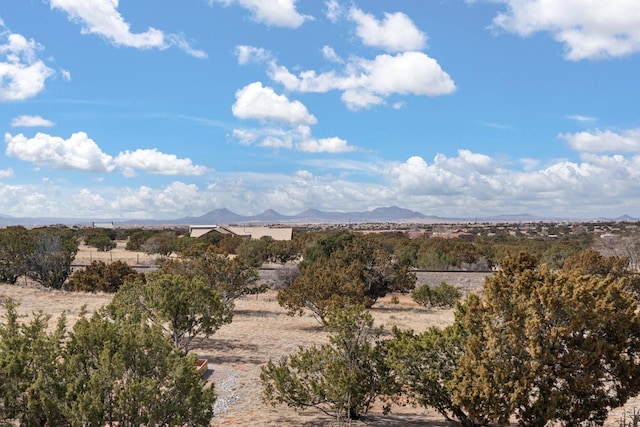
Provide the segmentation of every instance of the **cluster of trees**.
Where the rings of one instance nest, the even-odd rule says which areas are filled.
[[[20,226],[6,227],[0,230],[0,280],[14,285],[21,276],[26,276],[46,287],[61,289],[71,272],[71,265],[79,246],[79,231],[62,226],[36,228],[29,230]]]
[[[555,267],[561,267],[563,260],[572,255],[592,245],[592,236],[587,233],[550,238],[540,237],[527,239],[502,233],[490,236],[482,235],[457,238],[432,237],[425,239],[411,239],[405,232],[373,233],[365,236],[384,251],[392,255],[399,264],[410,268],[434,270],[460,269],[467,270],[489,270],[507,255],[516,255],[522,251],[534,254],[544,262]],[[101,250],[109,250],[114,243],[113,238],[127,239],[126,249],[167,256],[173,254],[190,255],[212,249],[219,253],[238,255],[250,266],[257,267],[267,262],[284,264],[289,261],[300,260],[310,246],[314,246],[317,241],[340,231],[314,231],[294,230],[292,241],[277,241],[269,237],[253,240],[233,235],[213,232],[194,240],[186,237],[186,229],[180,228],[167,229],[85,230],[85,243]]]
[[[301,350],[282,360],[270,362],[261,370],[265,401],[299,408],[314,407],[341,418],[356,418],[367,412],[375,398],[436,408],[446,419],[455,419],[467,426],[506,424],[514,417],[523,426],[543,426],[552,421],[565,425],[603,424],[610,408],[619,406],[640,392],[640,314],[634,292],[638,274],[627,269],[628,260],[604,257],[593,251],[585,251],[568,258],[561,269],[552,268],[538,257],[527,253],[506,257],[495,274],[486,279],[482,296],[472,294],[455,307],[455,322],[444,329],[432,328],[420,333],[394,328],[391,338],[380,339],[380,331],[372,327],[371,316],[362,305],[330,305],[324,323],[330,335],[329,344]]]
[[[99,228],[88,228],[83,230],[82,237],[85,245],[96,248],[98,251],[105,252],[114,249],[117,245],[116,240],[117,236],[117,232],[115,229]]]
[[[568,425],[603,422],[608,410],[640,392],[640,276],[629,268],[629,258],[607,257],[583,247],[585,240],[555,242],[523,240],[517,245],[506,235],[493,247],[484,237],[473,242],[441,238],[413,241],[402,235],[358,234],[347,231],[297,233],[291,243],[265,238],[253,241],[216,234],[198,240],[183,238],[180,230],[132,230],[126,247],[166,255],[180,253],[178,259],[164,259],[157,272],[143,276],[121,261],[108,264],[97,261],[68,277],[80,239],[97,244],[106,236],[112,242],[112,234],[94,231],[82,233],[63,227],[36,228],[10,227],[0,231],[0,279],[14,284],[23,274],[48,287],[116,293],[112,303],[90,316],[84,315],[69,331],[62,316],[53,332],[48,329],[48,317],[36,313],[29,324],[20,324],[14,303],[5,303],[5,322],[0,324],[0,424],[18,421],[25,425],[202,425],[212,418],[213,388],[204,388],[187,353],[197,337],[207,337],[232,320],[233,300],[259,288],[256,267],[266,261],[282,263],[300,258],[296,272],[286,275],[287,285],[279,291],[277,300],[290,316],[309,310],[330,333],[328,344],[301,350],[280,361],[271,361],[261,370],[265,401],[302,408],[314,407],[342,418],[358,418],[378,399],[433,407],[448,419],[456,419],[468,426],[506,423],[513,416],[524,426],[542,426],[553,420]],[[385,339],[368,311],[379,298],[393,292],[411,292],[415,301],[429,307],[450,307],[461,295],[448,283],[416,288],[412,267],[435,268],[492,265],[498,254],[506,255],[496,273],[486,280],[482,296],[472,295],[455,307],[455,323],[445,329],[432,328],[420,333],[396,329]]]
[[[208,251],[229,255],[230,254],[237,255],[242,258],[244,263],[253,267],[258,267],[266,262],[270,262],[283,264],[296,259],[301,255],[300,243],[297,239],[290,241],[278,241],[268,236],[254,240],[235,235],[212,232],[197,239],[191,239],[186,236],[186,230],[180,229],[169,229],[157,230],[140,229],[129,231],[127,243],[124,249],[134,251],[142,251],[149,254],[157,254],[163,256],[168,256],[174,253],[189,257],[200,255]]]
[[[194,356],[187,356],[195,338],[207,338],[232,320],[234,299],[256,289],[257,271],[237,257],[232,259],[210,247],[202,253],[195,251],[178,259],[167,260],[156,272],[142,275],[121,260],[108,264],[97,260],[72,275],[66,286],[73,290],[115,292],[112,302],[90,316],[83,314],[69,331],[62,315],[54,332],[49,332],[48,317],[36,312],[29,323],[20,323],[14,302],[6,301],[4,322],[0,323],[0,425],[16,423],[23,425],[162,425],[173,426],[208,425],[213,415],[214,391],[212,384],[205,385],[196,370]],[[26,260],[38,253],[38,243],[51,243],[40,236],[59,236],[67,230],[52,229],[28,231],[22,228],[2,231],[3,251],[15,247],[15,237],[24,237]],[[47,254],[59,254],[61,246],[49,246]],[[6,266],[18,265],[16,258],[7,258]],[[80,234],[69,234],[69,241],[77,243]],[[15,270],[20,274],[31,274],[29,270]]]
[[[4,304],[4,320],[0,325],[0,425],[48,426],[158,425],[175,426],[197,426],[208,425],[213,416],[214,386],[204,386],[202,378],[195,368],[195,358],[174,347],[157,322],[148,322],[146,317],[132,306],[115,302],[89,316],[85,314],[68,330],[64,316],[59,318],[53,332],[48,329],[49,318],[36,312],[28,323],[21,322],[13,302],[9,301]]]

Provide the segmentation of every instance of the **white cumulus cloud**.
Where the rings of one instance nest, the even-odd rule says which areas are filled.
[[[566,51],[566,58],[572,60],[595,59],[609,58],[626,56],[640,51],[640,3],[636,0],[610,0],[604,1],[582,0],[564,0],[560,1],[540,0],[491,0],[506,5],[508,10],[497,15],[493,21],[495,27],[523,36],[527,36],[537,32],[548,32],[559,42],[564,44]]]
[[[312,18],[299,14],[295,8],[297,0],[210,0],[209,4],[218,3],[228,6],[232,4],[236,4],[252,12],[254,21],[279,27],[296,28],[300,27],[305,21]]]
[[[122,169],[124,175],[130,177],[135,176],[135,170],[142,170],[151,174],[168,175],[203,175],[208,169],[203,166],[193,165],[191,159],[187,158],[181,159],[174,155],[160,152],[156,149],[138,149],[134,151],[127,150],[121,153],[115,158],[114,163]]]
[[[201,58],[206,57],[205,53],[191,47],[183,36],[175,34],[165,34],[160,30],[150,27],[145,32],[135,33],[130,32],[130,25],[118,11],[119,0],[50,0],[51,7],[62,10],[68,14],[70,19],[83,25],[82,32],[88,34],[97,34],[117,45],[145,49],[155,48],[162,49],[175,45],[190,55]]]
[[[312,136],[312,131],[310,127],[306,125],[300,125],[291,127],[279,126],[267,126],[256,129],[235,129],[232,133],[233,137],[242,145],[256,145],[262,147],[276,149],[294,149],[298,151],[310,153],[342,153],[355,151],[356,147],[349,145],[347,141],[337,137],[321,138],[317,139]]]
[[[243,119],[251,119],[281,122],[291,124],[314,124],[317,120],[306,108],[300,101],[291,101],[284,95],[278,95],[271,87],[263,87],[262,82],[254,82],[237,91],[236,94],[236,101],[232,108],[233,114],[237,117]]]
[[[6,154],[10,156],[42,166],[49,166],[54,169],[69,169],[93,172],[111,172],[115,167],[112,157],[104,153],[96,143],[83,132],[76,132],[66,139],[38,132],[33,138],[28,138],[21,134],[13,136],[9,133],[5,133]]]
[[[436,60],[421,52],[406,52],[394,55],[382,54],[371,60],[360,58],[351,58],[342,71],[330,71],[319,74],[312,70],[300,72],[296,75],[290,72],[286,67],[271,63],[269,72],[270,78],[283,85],[288,91],[309,92],[327,92],[333,90],[343,91],[342,99],[349,109],[356,110],[384,103],[385,98],[397,94],[402,95],[435,96],[450,94],[456,90],[455,84],[451,78],[440,66]]]
[[[385,13],[383,21],[378,21],[374,16],[354,7],[350,11],[349,18],[357,24],[356,32],[365,45],[384,49],[391,52],[399,52],[417,50],[421,50],[425,47],[427,39],[426,34],[418,29],[410,18],[405,14],[400,12],[394,13]]]
[[[54,125],[52,121],[45,119],[40,116],[21,115],[16,117],[12,119],[11,124],[12,127],[50,127]]]
[[[581,152],[640,152],[640,129],[635,129],[627,130],[620,134],[609,130],[597,130],[593,131],[586,131],[570,134],[571,133],[560,134],[559,137],[567,142],[572,149]]]
[[[38,51],[43,50],[42,46],[33,40],[29,40],[20,34],[10,33],[0,19],[0,101],[14,101],[27,99],[37,95],[44,89],[46,79],[53,75],[54,71],[41,60],[37,58]]]

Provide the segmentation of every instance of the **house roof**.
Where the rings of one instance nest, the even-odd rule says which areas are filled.
[[[249,237],[252,239],[259,239],[266,236],[273,238],[275,240],[292,240],[292,228],[288,227],[249,226],[229,226],[207,225],[193,225],[189,227],[189,236],[197,238],[214,231],[220,233]]]

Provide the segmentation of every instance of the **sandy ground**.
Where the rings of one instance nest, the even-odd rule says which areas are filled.
[[[312,316],[288,317],[277,303],[275,291],[255,296],[248,296],[237,300],[232,324],[224,326],[211,337],[197,342],[194,352],[209,361],[206,379],[214,382],[220,402],[224,402],[213,421],[214,426],[326,426],[338,425],[333,419],[315,410],[295,411],[283,405],[275,407],[265,404],[261,400],[260,368],[270,359],[276,360],[298,350],[299,346],[305,347],[326,342],[326,335]],[[76,318],[83,304],[89,313],[110,301],[112,296],[105,294],[94,294],[47,290],[34,286],[0,284],[0,301],[11,298],[20,303],[18,311],[26,315],[39,310],[52,315],[51,327],[55,325],[55,320],[64,310],[70,325]],[[446,326],[453,321],[453,310],[431,310],[418,306],[405,295],[400,295],[398,304],[393,304],[389,296],[378,302],[371,310],[376,325],[382,325],[388,333],[394,325],[419,332],[431,326]],[[363,420],[350,423],[354,425],[387,426],[431,426],[440,427],[458,425],[449,423],[434,411],[410,407],[394,407],[390,415],[383,416],[379,407],[375,407]],[[431,277],[422,275],[418,282],[436,284],[444,280],[468,292],[480,287],[484,277],[477,275],[449,275],[440,273]],[[618,426],[625,408],[620,408],[612,412],[607,426]],[[128,261],[137,261],[142,256],[121,251]],[[634,399],[625,409],[630,412],[635,407],[640,407],[638,400]],[[96,260],[95,253],[89,255],[86,249],[79,255]]]

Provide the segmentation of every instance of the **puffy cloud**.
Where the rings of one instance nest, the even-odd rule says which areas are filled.
[[[41,166],[49,166],[55,169],[69,169],[93,172],[110,172],[115,168],[112,157],[104,153],[94,141],[84,132],[79,132],[71,135],[69,139],[65,139],[38,132],[33,138],[28,138],[21,134],[13,136],[9,133],[5,133],[6,154],[25,161],[29,161]]]
[[[336,137],[331,138],[325,138],[316,140],[312,139],[305,140],[297,143],[297,148],[301,151],[313,153],[325,152],[330,153],[340,153],[354,151],[354,147],[348,145],[347,141]]]
[[[152,174],[167,175],[202,175],[207,172],[207,167],[194,165],[189,158],[179,159],[176,155],[162,153],[155,149],[140,149],[122,152],[115,158],[103,152],[97,144],[83,132],[76,132],[67,139],[38,132],[33,138],[28,138],[21,134],[13,136],[9,133],[5,133],[6,154],[24,161],[28,161],[40,166],[49,166],[54,169],[66,169],[90,172],[111,172],[117,167],[121,168],[125,176],[130,177],[135,176],[135,170],[142,170]]]
[[[89,2],[85,0],[50,0],[51,8],[57,8],[67,13],[71,19],[83,24],[83,33],[100,35],[116,45],[137,48],[148,49],[152,48],[165,49],[173,45],[178,47],[190,55],[201,58],[206,57],[205,53],[191,47],[184,37],[174,34],[165,34],[161,31],[151,27],[143,33],[132,33],[129,25],[118,11],[118,0],[94,0]]]
[[[546,0],[492,0],[506,5],[508,10],[499,14],[492,20],[495,27],[524,36],[542,31],[551,33],[556,40],[566,46],[566,58],[572,60],[595,59],[626,56],[640,51],[640,3],[636,0],[610,0],[606,1],[576,0],[550,1]]]
[[[265,62],[271,58],[271,53],[265,49],[247,45],[237,45],[235,51],[238,61],[239,65],[245,65],[249,63],[261,63]]]
[[[74,208],[81,212],[86,216],[93,215],[102,215],[108,207],[108,202],[102,195],[93,193],[92,191],[86,188],[81,188],[78,193],[72,195],[73,204]]]
[[[478,189],[482,188],[482,194],[490,190],[500,190],[503,184],[492,176],[499,173],[500,169],[488,156],[471,152],[467,150],[459,150],[458,157],[449,158],[439,153],[435,158],[433,164],[429,165],[422,157],[416,156],[411,157],[404,163],[392,169],[391,175],[395,176],[401,188],[414,194],[431,195],[435,194],[442,195],[454,195],[466,192],[469,188],[474,186]]]
[[[391,52],[400,52],[424,49],[428,37],[423,32],[418,29],[410,18],[405,14],[400,12],[394,13],[385,13],[384,20],[378,21],[374,16],[354,7],[350,11],[349,18],[357,24],[356,32],[365,45],[384,49]]]
[[[594,131],[585,131],[572,134],[560,134],[559,137],[567,142],[572,149],[581,152],[640,152],[640,129],[633,129],[625,131],[621,134],[607,130],[603,131],[598,129]]]
[[[179,159],[176,155],[162,153],[155,149],[138,149],[131,152],[129,150],[122,152],[115,158],[114,163],[122,169],[124,175],[130,177],[135,176],[135,170],[142,170],[151,174],[168,175],[203,175],[208,169],[203,166],[193,165],[190,158]]]
[[[294,125],[297,124],[313,124],[317,121],[315,117],[309,113],[304,105],[298,101],[291,101],[284,95],[277,95],[271,87],[263,87],[261,82],[254,82],[237,91],[236,94],[236,101],[232,108],[233,114],[237,117],[243,119],[250,119],[263,120],[282,122]]]
[[[258,132],[246,129],[234,129],[232,132],[232,136],[242,145],[249,145],[255,142],[261,136]]]
[[[273,135],[268,135],[261,141],[259,145],[266,148],[280,149],[281,148],[285,149],[289,149],[293,148],[293,142],[291,136],[287,135],[280,137]]]
[[[236,102],[231,109],[236,117],[243,119],[254,119],[263,122],[268,122],[270,126],[252,130],[246,129],[235,129],[231,134],[243,145],[255,144],[262,147],[276,149],[294,149],[305,152],[314,153],[340,153],[354,151],[355,147],[349,145],[345,140],[335,137],[316,139],[312,137],[309,125],[317,123],[316,119],[300,101],[291,101],[284,95],[278,95],[271,87],[263,87],[261,82],[254,82],[236,92]]]
[[[506,164],[483,154],[461,149],[455,156],[436,155],[430,163],[419,156],[414,156],[399,164],[367,169],[365,180],[355,178],[360,168],[357,164],[343,164],[326,161],[322,166],[309,162],[306,168],[289,174],[252,172],[237,170],[226,173],[216,173],[206,188],[177,181],[162,187],[143,186],[136,188],[107,187],[87,188],[84,183],[78,188],[68,185],[63,188],[50,181],[22,186],[0,184],[0,197],[5,203],[4,214],[20,216],[70,216],[68,206],[75,206],[73,216],[86,217],[139,218],[173,219],[203,213],[216,207],[225,207],[239,213],[254,214],[272,208],[284,214],[297,213],[311,207],[326,210],[365,210],[382,206],[398,205],[425,213],[448,217],[470,218],[496,214],[528,213],[553,217],[611,216],[636,212],[640,207],[636,196],[640,191],[640,155],[629,157],[585,154],[581,162],[562,161],[539,169],[534,164],[526,171],[507,168]],[[310,169],[316,166],[326,170],[332,167],[332,173],[318,176]]]
[[[184,216],[191,216],[195,213],[204,213],[212,202],[212,195],[206,193],[199,189],[197,185],[176,181],[164,187],[158,188],[143,186],[136,188],[119,189],[113,196],[109,204],[110,210],[118,213],[118,217],[142,219],[153,218],[176,218]]]
[[[290,91],[309,92],[327,92],[331,90],[339,90],[343,92],[342,99],[351,110],[366,108],[383,103],[385,98],[394,94],[426,96],[435,96],[453,93],[456,89],[455,84],[448,74],[444,72],[436,60],[421,52],[406,52],[395,55],[382,54],[371,60],[360,58],[351,58],[341,73],[330,71],[318,74],[314,71],[303,71],[296,76],[284,67],[271,62],[269,72],[270,78],[282,84]]]
[[[12,127],[50,127],[54,125],[52,121],[45,119],[40,116],[35,116],[24,115],[13,118],[11,124]]]
[[[0,178],[10,178],[14,176],[14,172],[12,168],[7,168],[9,169],[0,169]]]
[[[0,101],[11,101],[28,99],[40,93],[44,88],[46,79],[53,75],[54,71],[41,60],[37,58],[37,52],[43,48],[33,40],[28,40],[22,35],[9,32],[0,19]]]
[[[581,163],[562,161],[537,170],[532,163],[525,171],[510,169],[487,156],[462,150],[453,158],[438,154],[430,165],[420,156],[411,157],[405,162],[390,169],[389,174],[391,185],[395,183],[409,204],[423,202],[433,209],[446,209],[453,214],[469,217],[469,212],[488,212],[503,213],[528,212],[546,215],[583,215],[585,211],[596,216],[606,206],[608,212],[628,206],[628,201],[640,188],[640,155],[629,159],[621,155],[609,156],[584,155]]]
[[[316,139],[312,137],[311,127],[304,125],[288,127],[265,127],[258,129],[249,130],[245,129],[235,129],[232,134],[238,141],[241,145],[250,145],[254,144],[261,147],[277,149],[293,149],[304,152],[313,153],[341,153],[355,151],[356,148],[348,144],[348,142],[340,138],[335,137]]]
[[[280,27],[297,28],[301,26],[305,20],[311,19],[310,17],[299,14],[295,8],[296,0],[210,0],[209,4],[218,3],[228,6],[235,3],[253,13],[253,19],[258,22]]]

